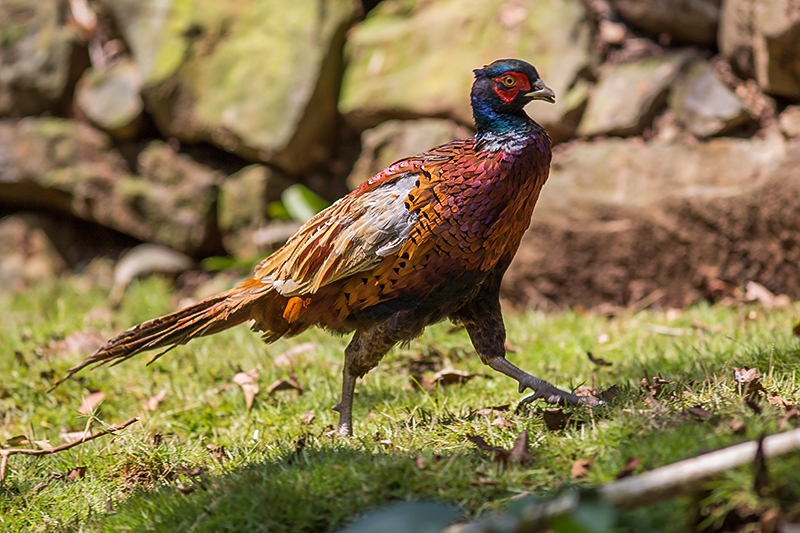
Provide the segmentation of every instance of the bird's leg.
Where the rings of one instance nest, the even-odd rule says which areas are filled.
[[[364,375],[377,365],[382,358],[396,342],[390,332],[383,326],[377,326],[369,331],[356,333],[346,348],[344,362],[341,401],[332,408],[339,412],[339,421],[337,429],[338,433],[343,436],[352,436],[352,410],[356,380]]]
[[[501,315],[485,315],[477,321],[465,324],[467,330],[471,340],[482,361],[493,369],[518,381],[520,394],[528,388],[532,390],[533,394],[523,399],[521,405],[540,398],[549,403],[558,404],[556,403],[580,404],[584,403],[585,399],[557,388],[548,382],[535,377],[522,370],[511,363],[505,357],[505,330]]]

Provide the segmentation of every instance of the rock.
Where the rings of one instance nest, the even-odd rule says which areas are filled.
[[[663,34],[669,35],[671,41],[687,44],[694,44],[704,46],[713,46],[716,42],[721,0],[611,0],[612,7],[621,17],[634,26],[655,37],[659,37]]]
[[[551,205],[568,187],[563,182],[557,191],[550,188],[563,180],[565,170],[554,172],[544,190],[531,227],[504,279],[502,297],[515,304],[560,308],[571,305],[594,306],[610,302],[621,306],[642,305],[645,297],[660,308],[684,306],[703,298],[715,301],[725,296],[724,287],[742,286],[748,281],[756,281],[775,293],[800,299],[800,278],[796,275],[800,257],[797,236],[800,231],[800,140],[785,144],[779,137],[773,140],[716,139],[699,145],[694,160],[680,161],[692,150],[688,147],[674,148],[671,168],[658,168],[657,163],[666,160],[660,156],[644,162],[647,151],[663,151],[664,146],[625,147],[626,157],[619,145],[634,141],[608,140],[596,144],[611,144],[618,147],[604,159],[611,165],[597,164],[592,171],[593,157],[582,159],[579,152],[588,151],[588,144],[577,144],[569,161],[576,165],[569,174],[575,176],[593,172],[595,176],[579,184],[572,182],[572,188],[585,187],[582,203],[574,196],[568,206],[555,209]],[[621,168],[628,174],[625,183],[632,183],[634,175],[645,183],[637,184],[636,190],[622,190],[616,198],[601,190],[594,199],[588,197],[598,181],[612,179]],[[637,192],[669,176],[673,172],[674,189],[664,184],[641,200]],[[693,187],[685,181],[692,176],[705,178]],[[711,171],[725,170],[719,183]],[[738,168],[748,159],[748,169]],[[775,147],[764,147],[764,142],[775,143]],[[769,153],[782,145],[781,152]]]
[[[679,52],[662,57],[645,59],[629,63],[615,64],[607,64],[601,67],[598,83],[590,92],[587,108],[576,132],[582,136],[612,135],[617,136],[636,135],[642,133],[665,102],[668,89],[692,55],[686,52]]]
[[[99,70],[91,67],[84,72],[76,87],[76,101],[78,106],[93,123],[113,136],[121,139],[133,137],[138,131],[139,120],[144,106],[140,93],[142,85],[142,80],[137,65],[127,58],[121,58],[105,69]]]
[[[740,98],[720,80],[712,66],[705,61],[699,60],[691,65],[682,79],[674,85],[669,97],[669,105],[675,112],[677,120],[692,134],[700,138],[726,134],[748,123],[755,126],[756,121]]]
[[[38,215],[30,213],[20,213],[0,219],[0,292],[22,291],[34,283],[53,278],[66,270],[67,265],[55,249],[46,234],[30,220]]]
[[[141,276],[157,273],[162,274],[167,274],[176,276],[194,267],[194,261],[186,255],[161,245],[145,243],[134,247],[124,253],[116,264],[114,269],[112,289],[109,298],[110,304],[115,307],[120,303],[127,287],[133,280]]]
[[[222,177],[219,173],[194,161],[187,156],[177,153],[163,141],[152,141],[138,157],[138,178],[128,179],[121,191],[125,203],[136,208],[147,222],[152,232],[153,241],[193,255],[203,255],[220,250],[220,238],[216,224],[215,206]]]
[[[722,53],[743,76],[754,76],[764,91],[771,94],[791,98],[800,98],[800,63],[797,59],[800,54],[800,11],[796,0],[776,0],[765,2],[754,0],[726,0],[723,5],[719,35],[719,47]]]
[[[574,102],[567,103],[566,93],[590,62],[590,29],[586,10],[581,2],[553,0],[510,2],[502,0],[445,0],[437,2],[406,2],[399,0],[385,0],[370,12],[366,20],[355,27],[348,38],[347,51],[349,62],[344,79],[339,109],[358,130],[366,130],[387,119],[417,117],[447,117],[465,125],[473,124],[468,97],[473,78],[472,70],[504,57],[518,57],[534,64],[544,80],[556,93],[556,105],[534,102],[528,112],[548,129],[574,110]]]
[[[779,123],[781,130],[787,137],[794,138],[800,137],[800,106],[789,106],[779,115]]]
[[[138,157],[139,175],[132,175],[124,159],[115,151],[108,136],[84,123],[52,118],[27,118],[20,121],[0,120],[0,209],[38,210],[66,215],[104,226],[140,240],[160,243],[191,255],[222,253],[222,247],[216,225],[215,205],[220,174],[184,156],[177,154],[163,142],[153,141]]]
[[[0,5],[0,117],[39,114],[52,109],[64,94],[68,78],[73,38],[72,32],[64,25],[62,15],[62,2],[55,0],[38,0],[34,2],[23,0],[4,0]]]
[[[267,221],[266,214],[267,204],[280,198],[280,193],[292,183],[274,171],[262,165],[250,165],[224,179],[220,189],[218,208],[218,223],[222,236],[222,240],[226,251],[235,257],[247,260],[251,260],[269,250],[269,246],[254,237]]]
[[[470,136],[474,133],[450,120],[440,119],[421,119],[413,121],[394,120],[385,122],[363,133],[361,154],[348,178],[348,185],[354,189],[363,182],[401,158],[412,156],[438,145],[457,139]]]
[[[740,194],[753,187],[764,183],[785,158],[786,144],[781,136],[773,134],[763,139],[757,138],[750,139],[718,138],[692,146],[680,143],[643,142],[639,139],[608,139],[593,142],[577,141],[558,146],[554,155],[550,178],[542,191],[542,197],[534,213],[534,217],[549,217],[550,213],[582,209],[586,206],[618,205],[643,207],[670,197],[719,197]]]
[[[188,143],[209,142],[249,160],[266,162],[290,174],[300,174],[325,160],[333,148],[338,118],[336,106],[340,86],[344,37],[356,14],[355,3],[345,0],[303,0],[287,4],[280,0],[259,0],[251,2],[218,2],[211,0],[188,0],[180,2],[121,0],[118,6],[109,0],[108,4],[131,45],[134,59],[140,67],[146,86],[144,93],[146,106],[162,133]]]

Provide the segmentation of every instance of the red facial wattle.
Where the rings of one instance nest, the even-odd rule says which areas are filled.
[[[507,103],[512,101],[521,93],[526,93],[530,92],[531,88],[530,82],[524,74],[517,72],[508,72],[491,80],[495,81],[494,89],[496,93],[502,101]],[[514,79],[515,84],[509,86],[503,81],[510,77]]]

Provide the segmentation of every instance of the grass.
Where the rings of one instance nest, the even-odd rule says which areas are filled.
[[[178,348],[147,367],[145,355],[114,367],[85,371],[52,393],[45,392],[54,379],[86,354],[75,344],[96,332],[108,336],[137,322],[171,310],[177,304],[167,281],[152,278],[133,284],[120,310],[107,309],[107,277],[83,276],[38,285],[23,293],[0,293],[0,443],[19,435],[60,445],[63,429],[101,428],[138,415],[142,420],[119,434],[106,436],[61,453],[37,458],[12,455],[0,492],[0,531],[264,531],[313,532],[336,531],[361,514],[396,500],[430,500],[454,504],[463,518],[472,519],[506,509],[519,494],[550,495],[568,486],[596,487],[613,480],[631,458],[640,458],[636,473],[776,431],[785,426],[785,408],[764,400],[748,408],[735,384],[732,367],[757,367],[769,396],[797,404],[800,340],[791,334],[800,306],[770,311],[753,305],[719,306],[700,305],[682,312],[641,311],[610,318],[591,312],[508,312],[509,340],[520,349],[508,358],[523,368],[562,387],[616,387],[616,394],[603,409],[566,409],[571,418],[564,429],[549,429],[544,420],[546,405],[513,413],[520,398],[513,381],[482,366],[465,333],[440,323],[418,340],[394,351],[356,387],[355,439],[341,439],[328,434],[337,417],[330,407],[338,401],[342,354],[346,340],[315,331],[265,347],[245,326]],[[800,457],[796,454],[768,461],[769,482],[756,488],[751,466],[733,470],[700,487],[697,494],[618,515],[615,531],[752,531],[764,510],[777,508],[790,519],[800,512]],[[411,367],[426,364],[435,369],[448,364],[473,376],[468,382],[425,391],[411,386]],[[490,444],[509,449],[522,430],[529,431],[532,461],[503,466],[466,439],[479,434]],[[241,388],[232,381],[234,374],[258,367],[261,390],[248,412]],[[291,389],[266,394],[267,385],[292,373],[305,389],[303,395]],[[291,367],[272,364],[274,359],[294,346],[311,342],[314,347],[291,358]],[[83,398],[95,390],[105,393],[105,400],[88,415],[78,413]],[[589,475],[576,481],[570,474],[574,460],[591,459]],[[654,408],[650,391],[639,382],[663,377]],[[143,404],[164,389],[167,393],[154,411],[144,410]],[[480,408],[511,405],[501,414],[476,414]],[[587,360],[587,349],[613,366],[598,366]],[[698,418],[685,410],[699,405],[709,413]],[[82,477],[74,468],[87,467]]]

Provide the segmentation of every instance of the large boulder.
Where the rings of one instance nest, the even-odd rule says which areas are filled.
[[[653,57],[625,63],[603,65],[600,70],[599,81],[590,91],[588,104],[577,130],[578,135],[589,137],[602,135],[625,136],[641,134],[666,102],[666,96],[671,85],[678,77],[682,69],[692,57],[691,53],[683,51],[659,57]]]
[[[68,78],[73,38],[73,32],[63,23],[62,4],[59,0],[38,0],[34,2],[23,0],[5,0],[0,3],[0,116],[20,116],[38,114],[52,109],[64,93]]]
[[[528,109],[531,115],[549,129],[581,104],[565,97],[582,70],[590,64],[590,28],[583,2],[576,0],[549,0],[510,2],[499,0],[445,0],[437,2],[386,0],[370,12],[366,20],[355,27],[348,38],[347,51],[349,64],[344,77],[340,110],[360,131],[392,118],[427,117],[447,117],[465,125],[472,124],[469,92],[473,77],[472,70],[502,58],[521,58],[536,66],[542,78],[556,93],[556,105],[535,103]]]
[[[669,105],[674,111],[677,119],[687,131],[700,138],[726,134],[747,125],[756,126],[756,121],[743,101],[720,79],[712,66],[704,60],[698,60],[689,67],[682,79],[675,83],[669,95]]]
[[[131,174],[127,162],[114,150],[110,137],[85,124],[62,119],[29,119],[0,121],[0,210],[37,210],[65,215],[104,226],[140,240],[160,243],[193,255],[221,253],[222,248],[216,225],[215,203],[220,175],[183,155],[177,154],[163,142],[153,141],[138,157],[138,175]]]
[[[717,36],[717,28],[719,21],[721,0],[611,0],[611,5],[620,16],[631,24],[656,37],[666,34],[673,41],[688,44],[695,44],[703,46],[715,45]]]
[[[255,0],[251,2],[217,2],[213,0],[187,0],[169,3],[158,0],[108,0],[107,4],[131,47],[145,84],[145,103],[163,134],[190,143],[207,141],[254,161],[264,161],[293,174],[301,173],[326,159],[331,150],[338,115],[336,108],[341,78],[344,37],[357,12],[354,2],[347,0],[301,0],[287,4],[280,0]]]
[[[767,2],[755,0],[726,0],[723,5],[719,35],[719,49],[741,74],[754,77],[765,92],[776,95],[796,99],[800,98],[800,15],[797,0],[774,0]]]
[[[90,121],[119,139],[133,137],[137,132],[144,105],[140,93],[142,86],[142,81],[138,66],[124,56],[106,68],[98,69],[91,67],[84,72],[76,87],[76,104]]]

